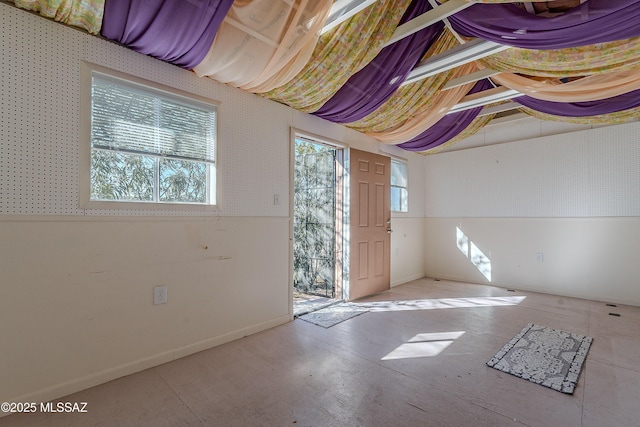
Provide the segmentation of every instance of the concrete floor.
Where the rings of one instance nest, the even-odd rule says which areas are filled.
[[[201,426],[532,426],[640,426],[640,307],[611,307],[599,302],[525,292],[511,292],[496,287],[421,279],[360,301],[373,310],[328,329],[298,319],[284,325],[60,399],[60,401],[88,402],[87,414],[19,414],[0,419],[0,426]],[[590,336],[594,339],[574,395],[566,395],[487,367],[484,363],[529,322]],[[424,334],[418,343],[408,342],[419,334]],[[609,316],[609,312],[619,313],[621,317]]]
[[[293,310],[294,318],[329,306],[340,302],[341,300],[334,299],[320,296],[300,293],[294,291]]]

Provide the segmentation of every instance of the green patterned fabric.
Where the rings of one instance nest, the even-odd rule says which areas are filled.
[[[621,124],[640,119],[640,107],[608,114],[580,117],[573,117],[559,116],[543,113],[524,107],[519,110],[524,113],[542,120],[554,121],[578,124],[591,124],[606,125]]]
[[[299,74],[285,85],[263,94],[267,98],[286,104],[300,111],[311,113],[317,110],[340,89],[352,75],[368,64],[380,51],[387,40],[391,37],[411,0],[378,0],[378,1],[321,37],[310,60]]]
[[[40,13],[43,16],[68,25],[84,29],[92,34],[99,34],[101,28],[104,9],[104,0],[15,0],[15,6],[24,9]]]
[[[498,71],[505,71],[533,76],[552,77],[574,77],[618,71],[625,71],[640,67],[640,37],[586,46],[554,50],[536,50],[516,48],[511,48],[482,59],[478,61],[486,67]]]

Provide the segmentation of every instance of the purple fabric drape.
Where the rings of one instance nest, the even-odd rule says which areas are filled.
[[[448,18],[456,31],[465,36],[477,37],[498,43],[523,48],[548,50],[582,46],[640,36],[640,0],[589,0],[584,3],[571,9],[562,15],[551,18],[536,16],[512,4],[476,4]]]
[[[317,111],[313,114],[338,123],[347,123],[356,121],[363,118],[373,112],[395,92],[427,50],[442,32],[444,25],[439,22],[384,48],[370,63],[353,76]],[[400,22],[403,23],[431,9],[430,5],[427,1],[419,0],[413,0]]]
[[[446,115],[435,124],[424,132],[409,141],[408,141],[397,146],[409,151],[424,151],[438,146],[448,141],[467,128],[472,121],[476,118],[481,111],[483,107],[479,107]],[[485,79],[477,82],[469,92],[470,94],[487,90],[493,87],[489,81]]]
[[[138,52],[190,69],[200,63],[207,53],[222,21],[233,3],[233,0],[105,0],[105,5],[101,35],[125,45]]]
[[[533,110],[548,114],[569,117],[582,117],[613,113],[630,109],[640,107],[640,90],[636,90],[631,92],[606,99],[586,102],[565,103],[539,100],[528,96],[521,96],[512,100]]]

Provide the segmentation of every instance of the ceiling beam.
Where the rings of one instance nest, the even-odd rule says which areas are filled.
[[[495,114],[507,111],[518,109],[523,106],[515,102],[509,102],[507,103],[489,107],[484,107],[478,116],[478,117],[493,114]]]
[[[383,45],[385,47],[394,43],[431,25],[474,4],[474,1],[458,0],[450,0],[445,3],[397,27],[390,39]]]
[[[332,6],[324,26],[322,29],[320,34],[324,34],[339,25],[353,16],[376,2],[378,0],[336,0]]]
[[[468,95],[462,98],[459,103],[452,107],[448,114],[459,112],[493,103],[518,97],[523,95],[522,93],[505,87],[498,87]]]
[[[511,46],[503,45],[489,41],[480,39],[476,39],[467,43],[455,47],[445,52],[428,58],[418,63],[414,69],[409,74],[403,85],[409,84],[445,71],[493,54],[509,48]]]
[[[488,78],[501,73],[502,72],[494,70],[488,69],[484,69],[453,79],[449,80],[442,90],[446,90],[454,88],[469,83],[475,82],[483,79]]]

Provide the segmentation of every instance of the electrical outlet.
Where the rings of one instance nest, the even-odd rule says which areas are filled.
[[[275,206],[279,206],[280,204],[280,195],[278,194],[274,194],[273,197],[273,205]]]
[[[167,288],[166,284],[162,286],[157,286],[153,288],[153,301],[154,305],[162,304],[166,304],[168,300]]]
[[[535,256],[536,261],[540,263],[542,263],[544,261],[543,254],[542,252],[537,252]]]

